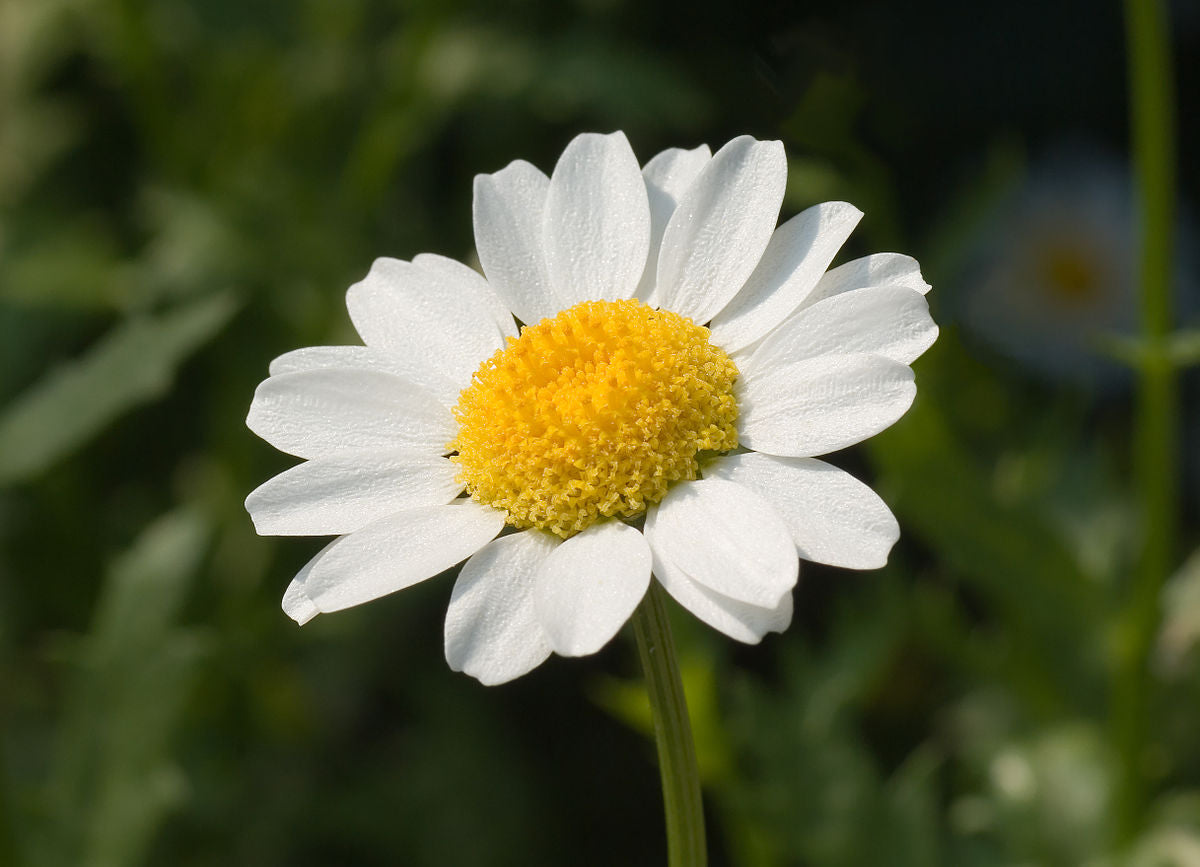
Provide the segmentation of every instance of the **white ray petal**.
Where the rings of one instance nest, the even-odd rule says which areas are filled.
[[[555,652],[565,656],[580,656],[594,653],[607,644],[631,615],[648,588],[651,574],[651,553],[646,540],[639,531],[616,520],[596,524],[565,541],[542,562],[535,576],[535,604],[537,615]]]
[[[658,262],[662,239],[669,221],[684,193],[711,158],[711,151],[706,144],[690,150],[672,148],[659,153],[644,166],[642,173],[647,189],[651,220],[650,243],[646,264],[635,296],[651,307],[658,307],[657,274]]]
[[[693,580],[724,596],[759,607],[775,608],[797,582],[798,561],[794,544],[782,519],[763,497],[737,484],[723,479],[705,479],[677,485],[669,491],[662,501],[647,511],[645,534],[652,548],[664,560],[676,566]]]
[[[729,353],[754,343],[785,319],[813,290],[836,254],[862,217],[862,212],[845,202],[827,202],[807,209],[776,229],[759,263],[737,295],[712,320],[713,341]]]
[[[551,285],[547,271],[542,229],[549,178],[528,162],[517,160],[497,173],[477,175],[474,182],[473,217],[475,239],[482,268],[489,282],[505,304],[523,323],[532,324],[553,315],[564,306]]]
[[[367,276],[347,291],[347,307],[354,325],[367,345],[387,352],[415,367],[446,376],[461,389],[466,386],[481,363],[504,345],[504,336],[491,311],[493,294],[486,282],[445,278],[444,269],[429,269],[401,260],[382,258],[374,262]]]
[[[462,491],[463,484],[455,480],[460,469],[448,459],[432,453],[406,450],[363,452],[317,458],[298,465],[270,479],[246,497],[245,505],[260,535],[339,535],[351,533],[389,514],[411,508],[449,503]]]
[[[622,132],[605,135],[586,133],[575,137],[563,152],[551,177],[543,218],[543,235],[548,273],[556,294],[569,306],[588,300],[615,300],[633,297],[646,260],[650,237],[650,215],[646,188],[635,155]]]
[[[451,504],[425,507],[403,511],[379,520],[356,532],[342,537],[315,563],[304,584],[305,595],[323,612],[337,611],[370,601],[428,579],[466,559],[492,540],[504,526],[504,513],[468,500]]]
[[[782,144],[776,141],[760,142],[746,135],[728,143],[714,155],[688,188],[670,218],[663,237],[658,264],[657,284],[659,305],[703,325],[728,303],[750,276],[766,248],[776,224],[786,181],[786,161]]]
[[[445,657],[452,670],[461,671],[488,685],[506,682],[526,673],[541,664],[552,653],[549,641],[536,616],[534,604],[535,572],[559,543],[551,534],[531,530],[495,539],[477,552],[465,563],[455,584],[444,626]]]
[[[793,611],[792,593],[785,593],[774,608],[759,607],[724,596],[691,579],[687,574],[655,551],[653,563],[654,575],[675,600],[703,622],[732,638],[745,643],[758,644],[768,632],[783,632],[790,624]]]
[[[797,311],[761,341],[749,356],[737,356],[736,361],[740,371],[749,378],[758,372],[824,355],[874,354],[904,364],[910,364],[933,344],[939,332],[930,315],[925,297],[908,287],[886,286],[842,293]]]
[[[721,457],[705,467],[704,476],[728,479],[756,492],[773,505],[789,529],[800,557],[816,562],[853,569],[875,569],[885,565],[890,550],[899,537],[899,526],[888,507],[872,489],[841,469],[812,458],[779,457],[751,452]]]
[[[450,411],[431,392],[390,374],[367,370],[321,369],[271,376],[258,385],[247,419],[247,427],[279,450],[299,457],[308,458],[374,449],[412,448],[442,455],[457,429]]]
[[[739,409],[738,430],[740,443],[745,447],[770,454],[808,457],[824,454],[853,445],[889,427],[907,411],[916,395],[912,370],[903,364],[875,355],[826,355],[756,372],[735,383]]]

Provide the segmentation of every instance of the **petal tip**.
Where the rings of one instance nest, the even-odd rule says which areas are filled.
[[[301,591],[289,588],[283,598],[281,605],[283,612],[300,626],[307,624],[321,612],[318,606]]]

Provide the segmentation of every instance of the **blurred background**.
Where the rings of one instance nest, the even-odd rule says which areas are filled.
[[[643,161],[666,146],[720,145],[738,133],[784,140],[791,162],[784,218],[819,200],[848,199],[867,213],[841,259],[891,249],[920,258],[943,336],[916,366],[919,395],[913,410],[889,432],[831,459],[874,485],[899,517],[903,536],[881,572],[803,569],[792,629],[747,649],[682,616],[676,624],[705,780],[712,863],[737,867],[886,865],[1200,865],[1200,556],[1187,557],[1199,542],[1200,420],[1196,382],[1185,378],[1180,453],[1166,456],[1183,491],[1166,592],[1148,602],[1152,633],[1139,668],[1120,652],[1143,538],[1133,482],[1136,375],[1113,355],[1137,329],[1137,255],[1122,7],[1114,0],[740,3],[614,0],[0,0],[0,865],[655,865],[665,860],[658,775],[630,636],[585,661],[556,659],[508,686],[489,689],[445,667],[440,636],[452,575],[298,629],[278,608],[284,586],[323,541],[257,538],[241,504],[248,491],[292,463],[244,429],[250,398],[273,356],[306,345],[355,342],[342,298],[375,257],[437,252],[472,262],[471,178],[523,157],[547,171],[576,132],[625,130]],[[1180,325],[1199,309],[1196,223],[1200,6],[1172,5],[1181,175],[1173,280]]]

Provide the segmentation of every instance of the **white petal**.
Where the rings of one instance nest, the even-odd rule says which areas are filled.
[[[322,457],[300,464],[267,481],[248,496],[244,504],[260,535],[339,535],[353,532],[380,518],[398,511],[423,506],[450,503],[464,487],[455,479],[460,469],[446,458],[430,453],[405,451],[373,452]]]
[[[668,149],[655,156],[644,167],[642,173],[647,189],[651,220],[650,243],[646,264],[635,296],[650,306],[658,306],[657,277],[658,258],[663,235],[671,216],[684,193],[711,158],[711,151],[706,144],[691,150]]]
[[[448,408],[452,408],[457,402],[461,387],[440,371],[431,371],[427,363],[416,364],[388,352],[364,346],[318,346],[298,349],[283,354],[270,362],[269,373],[273,376],[280,374],[322,369],[369,370],[384,372],[405,379],[430,391]]]
[[[747,135],[733,140],[716,153],[691,184],[667,224],[660,251],[657,280],[660,306],[704,324],[723,308],[750,276],[767,246],[777,221],[786,181],[786,161],[782,144],[778,141],[758,142]]]
[[[842,470],[814,458],[787,458],[754,453],[745,453],[719,458],[704,468],[705,476],[728,479],[758,493],[772,504],[790,530],[800,557],[812,561],[853,569],[875,569],[885,565],[890,550],[899,537],[899,526],[885,503],[869,487]]]
[[[364,603],[420,582],[453,566],[476,552],[494,538],[504,526],[504,515],[502,511],[465,500],[454,503],[408,510],[383,518],[352,534],[342,537],[316,561],[304,584],[304,591],[321,612],[332,612]]]
[[[535,574],[535,604],[538,620],[543,626],[554,650],[563,656],[581,656],[596,652],[612,638],[631,615],[648,588],[651,572],[651,553],[646,540],[638,530],[614,520],[595,525],[567,540],[546,558]]]
[[[315,564],[341,540],[335,539],[319,551],[297,574],[286,589],[281,604],[282,610],[299,625],[303,625],[312,620],[320,611],[305,592],[305,583]]]
[[[912,289],[889,286],[844,292],[799,310],[762,341],[748,358],[737,358],[739,370],[750,380],[757,372],[823,355],[874,354],[908,365],[933,344],[939,331],[930,315],[925,297]]]
[[[455,584],[444,626],[445,656],[452,670],[465,672],[487,685],[503,683],[526,673],[541,664],[551,654],[551,647],[534,611],[534,572],[557,546],[556,537],[537,531],[527,531],[496,539],[481,549],[466,562]]]
[[[894,253],[876,253],[843,264],[825,274],[814,289],[804,301],[804,305],[814,304],[826,298],[845,292],[865,288],[889,285],[906,287],[926,295],[932,287],[922,278],[918,261],[906,255]]]
[[[770,504],[759,495],[737,484],[721,479],[705,479],[678,485],[670,490],[661,502],[647,511],[645,534],[651,546],[661,559],[677,567],[693,580],[726,597],[760,607],[774,609],[797,582],[798,570],[796,550],[786,526]]]
[[[457,430],[451,412],[429,392],[405,380],[379,371],[330,369],[298,372],[269,377],[258,386],[247,419],[247,427],[279,450],[303,458],[374,449],[414,448],[441,455]]]
[[[604,135],[588,133],[576,136],[565,149],[552,174],[543,217],[543,234],[549,277],[556,292],[568,306],[587,300],[615,300],[633,297],[645,263],[650,240],[650,218],[646,186],[633,152],[623,132]]]
[[[299,625],[304,625],[315,617],[320,611],[311,600],[304,595],[301,586],[292,584],[285,591],[281,606],[284,612]]]
[[[862,212],[852,205],[842,202],[827,202],[807,209],[776,229],[759,263],[737,295],[712,320],[713,341],[727,352],[733,352],[756,341],[785,319],[812,291],[836,254],[862,217]]]
[[[763,608],[735,600],[717,593],[692,580],[679,568],[655,551],[653,559],[653,574],[675,600],[703,622],[736,640],[755,645],[769,632],[783,632],[790,624],[793,611],[792,593],[785,593],[775,608]]]
[[[745,447],[771,454],[791,456],[812,456],[828,453],[857,443],[890,426],[906,412],[916,395],[912,369],[900,363],[873,355],[823,356],[756,372],[738,381],[739,441]]]
[[[517,336],[518,332],[512,313],[493,288],[482,275],[472,268],[455,260],[441,255],[425,253],[414,257],[413,264],[421,268],[436,274],[452,285],[459,285],[464,295],[478,300],[485,305],[504,336]]]
[[[381,258],[374,262],[366,278],[350,287],[347,293],[347,306],[353,323],[367,345],[393,354],[414,367],[447,376],[461,389],[467,385],[480,364],[504,345],[504,336],[491,314],[490,289],[483,280],[478,283],[459,280],[448,280],[438,272],[396,259]]]
[[[539,170],[525,161],[514,161],[501,171],[488,175],[477,175],[474,182],[473,219],[476,244],[481,265],[488,280],[507,307],[525,324],[533,324],[558,312],[563,307],[549,281],[542,236],[543,214],[550,180]]]

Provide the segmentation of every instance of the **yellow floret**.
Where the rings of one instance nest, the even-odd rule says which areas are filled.
[[[469,494],[478,501],[506,511],[509,523],[520,528],[537,527],[567,538],[603,517],[633,517],[664,496],[670,483],[696,477],[698,451],[726,451],[737,447],[737,408],[732,388],[739,371],[725,352],[708,342],[709,331],[674,313],[654,310],[635,300],[584,302],[527,328],[482,365],[460,397],[454,412],[460,431],[450,446]]]

